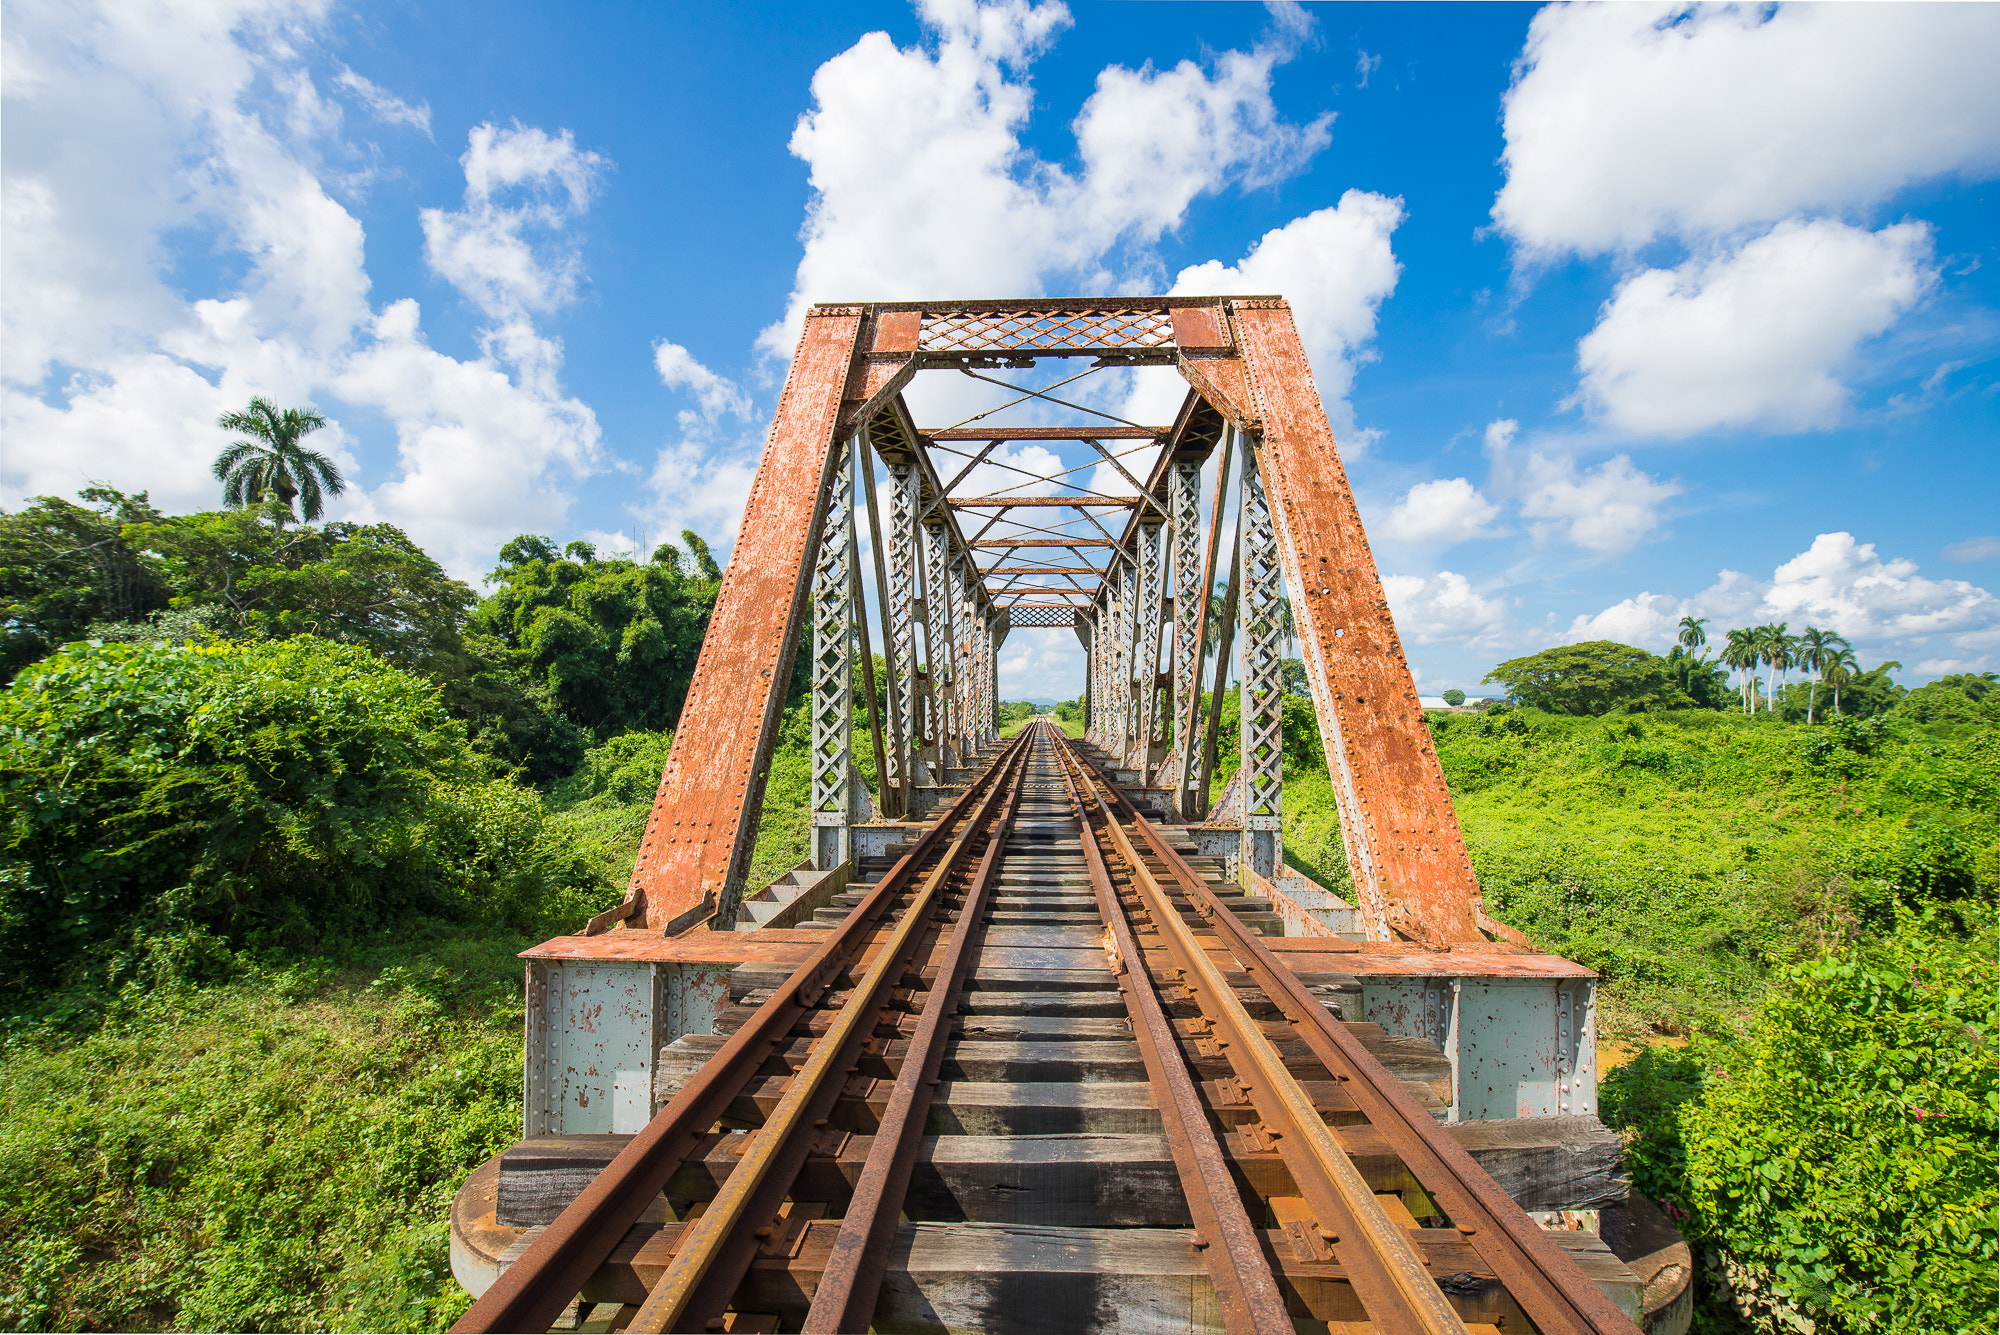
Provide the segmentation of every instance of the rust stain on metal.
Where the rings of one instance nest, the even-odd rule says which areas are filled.
[[[1175,344],[1181,349],[1227,349],[1230,345],[1226,322],[1219,307],[1210,306],[1191,306],[1172,309],[1171,316]]]
[[[822,505],[844,388],[862,321],[861,313],[835,314],[820,308],[809,315],[751,492],[657,794],[628,893],[637,910],[627,925],[662,928],[711,901],[724,911],[739,892],[754,835],[765,776],[756,766],[782,705],[811,571],[809,545]]]
[[[1285,524],[1279,547],[1298,597],[1294,606],[1330,764],[1343,768],[1338,785],[1351,795],[1343,815],[1359,838],[1349,840],[1349,856],[1368,934],[1382,940],[1393,930],[1421,941],[1484,942],[1477,918],[1478,885],[1343,465],[1290,312],[1281,302],[1234,302],[1232,313],[1244,362],[1258,396],[1264,431],[1260,453],[1272,499]]]

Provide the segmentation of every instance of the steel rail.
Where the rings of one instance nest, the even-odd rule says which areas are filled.
[[[1114,970],[1151,1085],[1160,1098],[1163,1129],[1187,1197],[1197,1247],[1201,1249],[1225,1330],[1230,1335],[1289,1335],[1295,1328],[1282,1292],[1266,1258],[1179,1045],[1175,1030],[1146,974],[1143,955],[1094,832],[1085,796],[1060,748],[1050,743],[1079,825],[1086,864],[1101,916],[1112,934],[1115,949]]]
[[[957,918],[878,1126],[802,1328],[809,1335],[869,1330],[933,1098],[975,937],[982,936],[981,925],[1019,804],[1034,744],[1030,738],[1013,773],[1004,806],[990,832],[985,852],[957,912]]]
[[[1466,1335],[1465,1325],[1430,1275],[1426,1263],[1403,1228],[1391,1219],[1270,1042],[1145,864],[1065,740],[1062,749],[1065,761],[1082,779],[1080,805],[1097,810],[1103,833],[1129,871],[1130,882],[1183,975],[1205,993],[1203,1011],[1226,1032],[1218,1042],[1268,1125],[1277,1131],[1278,1147],[1363,1307],[1379,1328],[1437,1335]],[[1144,955],[1135,956],[1133,966],[1145,970]]]
[[[1463,1148],[1442,1131],[1426,1110],[1241,922],[1157,829],[1089,759],[1072,749],[1072,754],[1092,773],[1122,821],[1134,827],[1198,913],[1215,930],[1226,948],[1279,1008],[1301,1038],[1353,1098],[1357,1106],[1501,1282],[1542,1335],[1629,1335],[1637,1328]]]
[[[792,1028],[867,942],[881,916],[908,887],[920,867],[997,782],[1002,754],[934,823],[817,950],[788,977],[700,1071],[623,1149],[450,1329],[457,1335],[548,1330],[741,1092]]]
[[[989,770],[999,777],[899,918],[831,1024],[785,1087],[784,1093],[702,1214],[682,1234],[671,1260],[626,1328],[628,1335],[655,1335],[693,1325],[699,1327],[721,1315],[756,1250],[756,1239],[745,1234],[770,1222],[810,1149],[810,1131],[828,1114],[865,1041],[879,1021],[890,989],[903,975],[932,920],[946,886],[975,842],[992,828],[992,816],[1005,797],[1019,798],[1019,775],[1030,749],[1025,736],[1006,749]]]

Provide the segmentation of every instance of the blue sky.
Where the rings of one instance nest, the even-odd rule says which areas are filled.
[[[2000,666],[2000,257],[1989,195],[2000,159],[2000,6],[1731,8],[1184,4],[731,6],[341,5],[303,1],[5,6],[3,504],[101,479],[177,508],[214,504],[215,415],[255,394],[319,406],[354,485],[332,513],[398,523],[458,573],[476,579],[512,533],[655,542],[689,526],[729,543],[804,301],[1156,291],[1282,291],[1298,312],[1420,684],[1472,688],[1496,660],[1568,639],[1614,638],[1662,650],[1681,614],[1844,632],[1868,662],[1898,658],[1904,680]],[[1004,693],[1067,697],[1080,680],[1073,638],[1050,631],[1008,641]]]

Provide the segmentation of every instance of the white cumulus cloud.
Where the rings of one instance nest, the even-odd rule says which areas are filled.
[[[1647,269],[1623,281],[1577,350],[1582,380],[1576,398],[1612,426],[1636,434],[1679,436],[1716,428],[1753,426],[1786,432],[1831,427],[1845,415],[1850,391],[1838,376],[1863,341],[1885,331],[1929,290],[1935,280],[1929,226],[1911,221],[1873,232],[1832,221],[1789,221],[1718,260],[1691,260],[1672,270]]]
[[[1928,226],[1913,221],[1871,232],[1855,222],[1907,186],[1952,175],[1983,180],[2000,166],[2000,6],[1694,5],[1677,4],[1549,5],[1536,15],[1505,102],[1506,178],[1491,215],[1531,267],[1569,255],[1615,254],[1627,265],[1648,244],[1676,242],[1689,257],[1675,268],[1651,267],[1626,276],[1579,348],[1580,389],[1569,401],[1621,432],[1672,437],[1723,428],[1821,430],[1843,420],[1851,392],[1843,377],[1860,346],[1905,317],[1937,282]]]
[[[1663,505],[1684,490],[1678,483],[1660,481],[1636,467],[1623,453],[1595,466],[1580,467],[1571,453],[1553,453],[1530,447],[1524,453],[1514,448],[1519,423],[1509,418],[1488,424],[1484,448],[1492,467],[1490,484],[1495,491],[1514,498],[1538,543],[1560,537],[1580,547],[1606,555],[1621,554],[1652,535],[1664,522]]]
[[[1866,663],[1894,656],[1922,673],[1989,669],[2000,656],[2000,598],[1970,581],[1925,578],[1913,560],[1880,557],[1874,544],[1861,542],[1848,532],[1819,534],[1807,550],[1777,566],[1765,581],[1725,569],[1712,587],[1687,598],[1648,592],[1624,599],[1594,614],[1577,615],[1564,636],[1568,640],[1614,639],[1661,651],[1671,645],[1681,616],[1707,617],[1710,641],[1719,643],[1728,628],[1778,622],[1796,634],[1808,625],[1835,632],[1852,642]]]
[[[1399,635],[1407,644],[1451,644],[1465,651],[1491,651],[1506,643],[1507,607],[1503,599],[1479,593],[1463,574],[1446,570],[1430,576],[1388,574],[1381,579]]]
[[[1989,5],[1697,5],[1659,3],[1548,5],[1536,15],[1504,106],[1506,182],[1492,210],[1496,222],[1523,247],[1538,252],[1631,250],[1661,236],[1725,235],[1793,216],[1876,204],[1906,185],[1951,173],[1982,177],[2000,165],[2000,7]]]
[[[1390,541],[1410,544],[1454,543],[1497,534],[1488,527],[1501,511],[1490,501],[1466,478],[1430,480],[1413,486],[1393,506],[1374,532]]]
[[[813,193],[804,228],[804,251],[785,318],[765,331],[759,342],[768,353],[788,355],[810,302],[834,299],[887,300],[934,296],[1039,295],[1053,278],[1092,293],[1158,270],[1150,246],[1181,221],[1192,199],[1235,183],[1255,187],[1292,176],[1329,142],[1330,114],[1301,127],[1284,121],[1270,99],[1270,76],[1296,40],[1301,19],[1288,10],[1271,39],[1251,52],[1221,52],[1207,69],[1185,60],[1171,69],[1108,67],[1072,124],[1082,166],[1073,172],[1039,158],[1019,141],[1035,105],[1027,69],[1071,19],[1056,0],[978,5],[969,0],[921,0],[926,42],[901,49],[884,32],[871,33],[820,67],[812,81],[814,107],[799,120],[790,149],[809,165]]]

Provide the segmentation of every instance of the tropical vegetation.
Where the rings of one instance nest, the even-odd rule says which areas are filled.
[[[276,519],[300,517],[310,523],[322,517],[325,499],[343,493],[346,483],[333,459],[302,444],[303,436],[327,426],[325,417],[309,409],[278,409],[268,399],[253,397],[245,409],[222,414],[217,425],[239,435],[219,453],[213,466],[214,477],[223,482],[224,504],[240,508],[270,499],[276,502]],[[301,505],[295,516],[294,501]]]
[[[318,501],[251,482],[225,509],[177,516],[106,486],[0,513],[0,1327],[12,1328],[441,1329],[465,1305],[447,1270],[444,1208],[463,1173],[519,1134],[519,950],[615,900],[628,874],[722,571],[696,533],[635,560],[527,534],[501,547],[483,595],[448,574],[394,526],[317,520]],[[1687,618],[1665,656],[1610,642],[1560,647],[1495,665],[1507,702],[1429,718],[1490,911],[1600,973],[1603,1034],[1643,1050],[1604,1080],[1604,1116],[1627,1136],[1636,1179],[1676,1212],[1756,1321],[1788,1313],[1832,1331],[1958,1329],[1992,1305],[1993,909],[2000,887],[2000,675],[1957,673],[1908,691],[1823,631],[1725,630]],[[1283,665],[1287,857],[1338,892],[1348,875],[1319,732],[1296,658]],[[752,876],[795,866],[809,836],[810,738],[798,664],[769,775]],[[856,667],[856,760],[872,783],[865,670]],[[1236,700],[1224,697],[1220,784],[1235,765]],[[1001,714],[1015,728],[1045,707],[1012,701]],[[1079,700],[1047,712],[1080,733]]]

